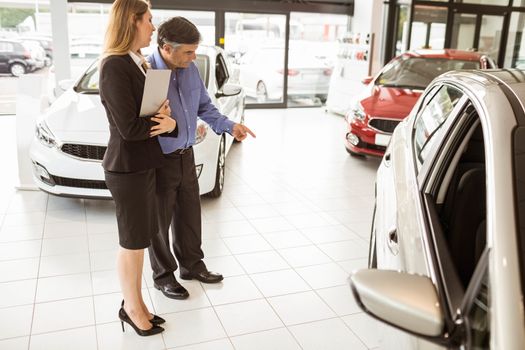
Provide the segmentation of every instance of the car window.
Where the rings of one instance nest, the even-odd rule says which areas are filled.
[[[4,42],[0,42],[0,51],[3,52],[13,52],[14,50],[12,43]]]
[[[99,93],[99,77],[98,60],[90,66],[81,78],[78,83],[75,87],[75,91],[81,93]]]
[[[222,55],[223,54],[218,54],[216,60],[216,64],[215,71],[217,84],[218,89],[221,89],[224,84],[228,81],[229,75],[226,65],[226,64]]]
[[[460,99],[462,95],[460,91],[453,87],[446,85],[441,87],[427,104],[423,106],[415,121],[413,137],[414,153],[419,166],[423,163],[436,139],[433,137],[447,119],[454,107]]]
[[[480,61],[457,60],[445,58],[433,58],[413,57],[405,55],[389,63],[376,80],[376,84],[391,87],[396,87],[420,89],[424,89],[430,84],[433,79],[442,74],[451,70],[476,69],[480,68]]]
[[[490,339],[490,294],[488,276],[488,269],[486,269],[474,298],[469,303],[469,309],[466,313],[468,332],[471,335],[466,339],[470,339],[470,344],[469,349],[476,350],[489,349]]]
[[[201,79],[206,87],[208,87],[209,73],[208,66],[209,68],[209,60],[208,56],[199,54],[194,62],[197,67]]]

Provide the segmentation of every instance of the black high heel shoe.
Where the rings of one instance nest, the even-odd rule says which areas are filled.
[[[152,314],[153,316],[153,318],[148,321],[154,325],[158,325],[162,324],[166,322],[163,318],[154,314]],[[122,300],[121,305],[122,309],[124,306],[124,300]]]
[[[124,309],[125,308],[120,308],[119,313],[119,319],[121,320],[121,324],[123,332],[125,331],[124,328],[124,322],[128,323],[135,331],[139,336],[149,336],[153,335],[158,334],[164,331],[164,328],[154,324],[151,325],[153,326],[149,329],[145,330],[138,328],[130,318]]]

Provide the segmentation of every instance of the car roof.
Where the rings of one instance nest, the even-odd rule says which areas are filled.
[[[478,61],[484,54],[477,52],[460,50],[450,49],[433,50],[427,49],[417,50],[409,51],[401,55],[406,55],[414,57],[431,58],[445,58],[459,60],[469,60]]]

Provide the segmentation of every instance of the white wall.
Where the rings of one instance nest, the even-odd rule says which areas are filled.
[[[382,36],[383,30],[382,26],[383,22],[383,16],[384,6],[382,0],[354,0],[354,14],[352,20],[351,27],[351,32],[370,33],[374,34],[374,39],[372,63],[372,74],[375,74],[382,66],[381,59],[382,55],[381,50],[383,37]]]

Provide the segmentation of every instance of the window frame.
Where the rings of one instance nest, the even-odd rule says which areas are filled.
[[[489,249],[486,245],[465,290],[462,285],[454,265],[441,222],[439,215],[438,204],[435,200],[435,196],[439,189],[444,177],[441,173],[443,166],[450,167],[454,152],[458,149],[466,132],[478,122],[483,129],[482,121],[484,113],[477,103],[468,96],[468,92],[463,90],[464,94],[456,106],[460,106],[460,110],[452,111],[447,121],[448,125],[443,125],[441,132],[442,141],[433,145],[432,161],[428,161],[424,176],[420,173],[418,179],[424,210],[424,221],[427,226],[426,235],[430,253],[429,262],[436,273],[436,285],[445,316],[446,330],[461,337],[461,340],[470,344],[470,336],[464,335],[470,331],[470,325],[468,315],[473,306],[488,268]],[[468,111],[469,107],[474,108],[476,115]],[[463,331],[457,332],[459,326]]]

